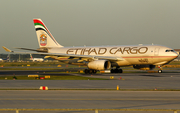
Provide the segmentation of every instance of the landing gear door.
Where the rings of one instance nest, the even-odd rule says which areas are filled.
[[[154,53],[155,56],[158,56],[159,54],[159,48],[155,48]]]

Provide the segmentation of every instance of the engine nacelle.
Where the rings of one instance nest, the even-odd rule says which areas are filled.
[[[133,68],[137,69],[146,70],[151,70],[155,68],[157,66],[153,65],[133,65]]]
[[[110,69],[111,68],[111,64],[110,61],[104,60],[97,60],[89,62],[87,66],[88,66],[89,69],[99,70],[103,70]]]

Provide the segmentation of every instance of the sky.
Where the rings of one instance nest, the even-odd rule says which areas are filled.
[[[180,48],[180,0],[0,0],[0,53],[8,53],[3,50],[2,46],[6,47],[13,50],[19,51],[13,47],[39,48],[38,47],[37,39],[33,22],[33,18],[41,18],[55,38],[61,45],[66,46],[85,46],[118,45],[127,45],[150,44],[155,44],[164,45],[176,49]]]

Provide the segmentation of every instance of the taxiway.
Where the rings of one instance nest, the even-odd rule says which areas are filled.
[[[49,90],[51,91],[27,90],[20,91],[18,90],[0,90],[0,108],[39,108],[53,108],[57,108],[62,109],[60,108],[69,109],[67,108],[76,109],[179,109],[180,101],[180,92],[178,91],[172,91],[174,92],[166,91],[98,91],[76,90],[70,91],[72,90]],[[74,112],[67,112],[70,113],[76,113]],[[104,112],[107,113],[112,113],[110,112]],[[60,113],[59,111],[55,113]]]
[[[180,90],[180,86],[179,81],[180,81],[180,77],[179,73],[134,73],[112,74],[102,74],[90,75],[71,73],[60,73],[59,76],[64,76],[69,75],[90,77],[99,78],[105,78],[109,80],[46,80],[0,80],[0,108],[44,108],[59,108],[89,109],[150,109],[179,109],[180,103],[180,91],[157,91],[160,90]],[[151,90],[158,89],[155,91],[133,91],[99,90],[96,89],[116,89],[117,84],[121,89],[144,90]],[[87,113],[94,113],[94,111],[67,111],[69,112],[61,111],[51,111],[51,113]],[[57,90],[48,90],[46,91],[42,90],[38,90],[40,86],[48,86],[49,89],[59,89]],[[49,113],[49,111],[33,111],[33,113]],[[103,113],[117,113],[120,111],[103,111]],[[124,112],[121,113],[145,113],[139,111],[131,112],[126,111]],[[30,113],[27,111],[20,111],[20,113]],[[160,111],[158,112],[152,112],[155,113],[164,113]],[[16,111],[10,111],[8,113],[13,113]],[[12,89],[10,90],[2,90],[4,89]],[[27,90],[29,89],[37,89],[35,90]],[[28,89],[26,90],[19,90],[21,89]],[[7,113],[6,111],[0,112]],[[114,79],[111,79],[113,75]],[[78,88],[80,90],[74,90]],[[102,111],[98,112],[102,113]],[[88,90],[93,89],[95,90]],[[165,112],[170,113],[172,112]],[[146,112],[147,113],[151,112]]]
[[[60,76],[64,76],[69,75],[90,77],[99,78],[105,78],[110,80],[107,80],[59,80],[0,80],[0,89],[39,89],[40,86],[48,86],[49,89],[116,89],[116,86],[119,85],[120,89],[163,89],[176,90],[180,90],[180,86],[179,81],[180,81],[180,77],[179,73],[160,73],[162,74],[156,73],[134,73],[114,74],[102,74],[90,75],[80,74],[76,74],[68,73],[70,74],[65,73],[65,74],[62,73],[58,75]],[[111,79],[109,79],[113,76],[115,78]]]

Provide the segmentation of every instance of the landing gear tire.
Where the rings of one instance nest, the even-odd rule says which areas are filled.
[[[162,70],[158,70],[158,73],[162,73]]]
[[[97,72],[97,70],[89,69],[85,69],[84,72],[86,74],[96,74]]]
[[[123,70],[121,69],[120,68],[118,72],[120,73],[123,73]]]
[[[89,72],[88,68],[87,70],[86,68],[84,71],[85,74],[88,74]]]
[[[121,69],[111,69],[111,73],[123,73],[123,70]]]
[[[114,69],[111,69],[111,73],[115,73]]]
[[[97,72],[97,70],[93,70],[93,74],[96,74]]]

